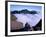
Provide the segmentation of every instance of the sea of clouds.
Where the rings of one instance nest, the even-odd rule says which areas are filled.
[[[24,28],[26,23],[27,23],[31,26],[30,27],[36,26],[36,25],[40,20],[41,18],[42,20],[42,16],[39,12],[38,14],[12,14],[17,17],[17,21],[20,22],[24,23],[23,24],[23,26]]]

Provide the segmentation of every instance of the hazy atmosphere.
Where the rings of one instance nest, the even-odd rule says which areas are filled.
[[[10,5],[10,10],[12,14],[13,15],[18,18],[17,19],[16,21],[23,23],[23,29],[25,27],[26,23],[30,25],[30,27],[33,27],[37,25],[42,18],[42,10],[41,12],[42,8],[41,6],[35,6],[29,5],[31,6],[21,5]],[[24,13],[31,13],[29,14],[21,14],[23,12]],[[20,13],[20,14],[16,14],[16,12],[19,13]],[[14,26],[14,28],[15,28],[15,27]]]
[[[28,6],[24,5],[10,5],[10,9],[11,11],[18,10],[27,9],[31,11],[32,10],[41,11],[42,7],[40,6],[36,6],[28,5],[30,6],[26,5]]]

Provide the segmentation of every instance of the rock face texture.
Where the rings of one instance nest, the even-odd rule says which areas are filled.
[[[13,14],[11,17],[11,30],[15,30],[18,29],[23,28],[23,23],[16,21],[17,19]]]

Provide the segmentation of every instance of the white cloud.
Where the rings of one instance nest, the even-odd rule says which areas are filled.
[[[39,22],[42,17],[41,14],[34,14],[36,15],[28,14],[14,14],[18,19],[16,20],[23,23],[23,25],[24,27],[27,22],[29,22],[27,23],[31,26],[34,26]]]

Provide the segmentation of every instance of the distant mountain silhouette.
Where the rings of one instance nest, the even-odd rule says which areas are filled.
[[[11,14],[16,14],[17,12],[17,14],[21,13],[28,14],[37,14],[37,11],[32,10],[34,11],[30,11],[26,9],[20,11],[14,10],[16,11],[11,11]]]

